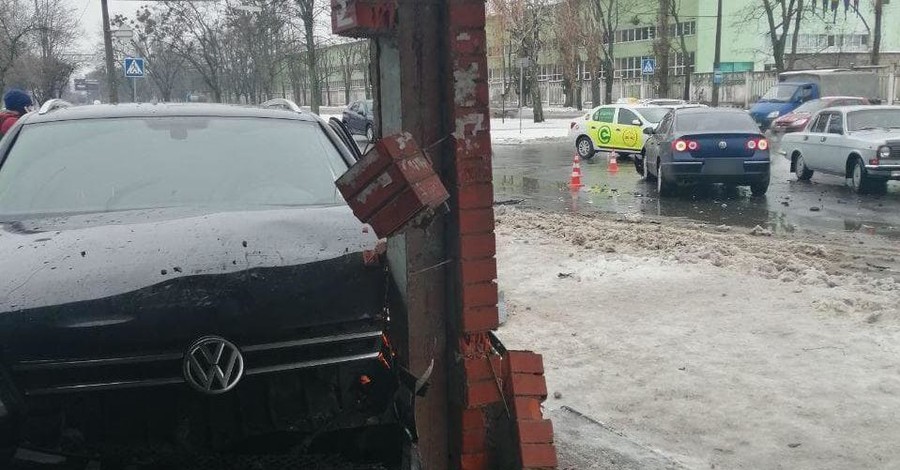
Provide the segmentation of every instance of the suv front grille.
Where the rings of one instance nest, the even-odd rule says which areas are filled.
[[[171,351],[155,354],[113,357],[22,361],[12,364],[11,368],[14,381],[26,396],[35,396],[76,392],[157,386],[183,383],[182,366],[184,352]],[[378,358],[382,344],[382,330],[369,330],[361,332],[336,334],[276,342],[245,345],[237,344],[244,358],[246,376],[250,376]]]

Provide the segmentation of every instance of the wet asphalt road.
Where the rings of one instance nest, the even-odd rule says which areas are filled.
[[[495,200],[502,203],[523,200],[519,205],[557,211],[599,211],[623,214],[641,214],[684,218],[704,223],[752,227],[759,225],[777,233],[837,231],[854,231],[900,239],[900,182],[889,182],[887,194],[858,196],[852,192],[842,178],[816,174],[811,182],[798,182],[789,171],[789,162],[773,151],[772,177],[770,188],[766,197],[752,198],[748,189],[742,187],[729,191],[720,185],[682,190],[677,197],[662,199],[657,197],[655,184],[645,183],[635,170],[631,159],[620,159],[618,172],[610,172],[603,154],[581,164],[584,188],[573,195],[568,186],[575,146],[566,140],[532,142],[518,145],[494,145],[494,170]]]

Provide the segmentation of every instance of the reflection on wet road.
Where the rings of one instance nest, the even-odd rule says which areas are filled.
[[[594,210],[625,214],[641,214],[680,217],[716,225],[722,224],[752,227],[759,225],[777,232],[832,230],[860,231],[900,238],[900,183],[890,182],[887,194],[859,196],[853,193],[842,178],[816,174],[811,182],[798,182],[789,171],[789,163],[780,155],[773,153],[772,179],[767,197],[751,198],[748,188],[727,189],[721,186],[709,186],[685,190],[677,197],[661,200],[657,197],[655,185],[644,183],[629,159],[621,159],[618,173],[609,173],[606,160],[600,156],[581,164],[583,189],[573,195],[568,188],[574,146],[565,141],[543,141],[512,146],[494,145],[494,172],[495,196],[497,201],[524,199],[524,205],[552,210]]]

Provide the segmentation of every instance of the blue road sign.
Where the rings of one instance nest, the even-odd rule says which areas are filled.
[[[642,74],[647,75],[652,75],[655,73],[656,61],[654,58],[643,58],[641,68]]]
[[[143,58],[124,58],[124,65],[125,77],[130,78],[143,78],[145,75],[145,62]]]

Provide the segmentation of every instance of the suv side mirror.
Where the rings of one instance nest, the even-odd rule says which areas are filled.
[[[651,127],[647,127],[643,129],[643,133],[646,135],[651,135],[655,134],[655,128]]]
[[[642,125],[641,121],[637,119],[635,119],[632,121],[632,125],[638,126]]]

